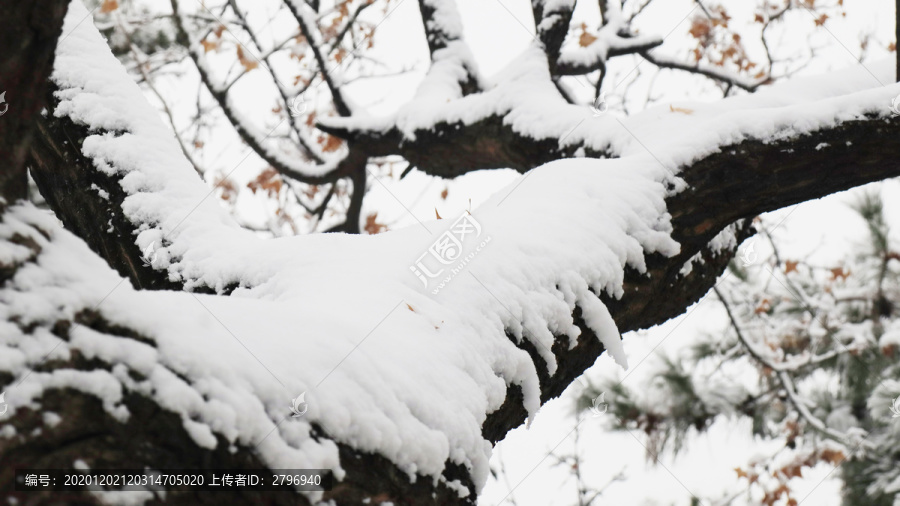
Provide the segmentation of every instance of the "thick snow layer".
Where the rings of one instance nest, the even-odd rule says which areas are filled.
[[[323,237],[308,249],[292,239],[302,266],[285,262],[284,274],[228,297],[135,291],[49,216],[27,206],[8,214],[0,232],[7,239],[15,232],[28,233],[29,222],[52,232],[51,241],[32,231],[28,234],[43,248],[38,261],[23,268],[0,296],[3,321],[51,324],[56,319],[99,304],[103,315],[154,340],[154,346],[76,326],[68,343],[44,331],[27,337],[11,326],[4,368],[21,378],[48,353],[64,359],[73,349],[140,373],[146,380],[136,383],[123,368],[110,371],[31,373],[9,394],[10,416],[49,388],[69,386],[98,396],[112,415],[124,420],[130,415],[120,403],[124,387],[145,393],[165,408],[181,414],[186,428],[200,446],[214,446],[213,432],[248,448],[260,443],[258,453],[272,468],[340,468],[334,444],[310,438],[310,421],[320,424],[333,438],[361,449],[380,452],[409,472],[438,476],[448,459],[471,467],[480,485],[486,477],[490,444],[480,436],[485,415],[502,404],[507,383],[522,384],[531,413],[539,408],[537,376],[531,359],[506,338],[504,328],[547,349],[553,342],[548,328],[575,337],[570,314],[576,302],[584,308],[587,321],[614,351],[619,337],[607,312],[588,288],[618,293],[624,262],[640,267],[644,248],[675,249],[664,232],[655,231],[647,222],[660,227],[662,188],[627,170],[619,178],[624,184],[597,189],[600,199],[571,199],[574,215],[593,214],[610,225],[590,238],[592,255],[580,255],[577,244],[588,231],[559,235],[555,245],[527,232],[549,209],[532,209],[509,198],[509,208],[522,214],[505,224],[496,213],[484,213],[481,226],[492,231],[491,247],[466,267],[472,275],[459,277],[435,299],[422,292],[407,266],[431,237],[415,231],[369,238]],[[310,409],[304,418],[283,423],[291,399],[305,390]],[[555,185],[559,200],[568,193],[552,171],[536,172],[533,183],[549,190]],[[584,178],[590,169],[562,162],[554,169]],[[625,211],[638,200],[645,200],[644,214]],[[554,273],[554,257],[569,269]],[[545,289],[555,279],[560,291]]]
[[[529,47],[489,84],[485,92],[467,96],[458,100],[415,101],[387,117],[327,118],[327,124],[358,130],[387,131],[394,126],[409,139],[414,139],[416,130],[429,130],[442,123],[472,124],[493,116],[501,116],[506,124],[522,136],[537,139],[560,139],[562,145],[587,147],[621,157],[650,152],[664,165],[673,170],[728,145],[750,138],[766,141],[806,133],[853,119],[862,119],[868,114],[884,117],[892,116],[891,102],[900,92],[900,84],[895,84],[893,60],[861,65],[822,76],[799,78],[776,86],[764,87],[752,95],[741,95],[710,103],[689,102],[653,107],[627,117],[618,117],[612,113],[596,114],[590,107],[569,104],[562,98],[550,79],[545,53],[535,44]],[[578,60],[578,52],[565,55]]]
[[[254,450],[271,468],[330,468],[343,477],[335,443],[311,437],[311,423],[321,426],[333,440],[387,457],[405,471],[438,479],[447,461],[468,466],[479,489],[486,482],[491,444],[480,435],[484,419],[504,402],[508,384],[520,385],[530,418],[540,407],[537,367],[557,368],[549,349],[556,334],[574,340],[579,332],[571,317],[575,305],[619,364],[626,363],[615,324],[597,294],[621,295],[625,266],[643,271],[646,253],[677,254],[665,206],[665,185],[679,165],[737,139],[753,136],[764,139],[806,131],[871,112],[886,113],[892,89],[875,89],[856,71],[817,81],[811,91],[793,84],[715,106],[695,106],[690,116],[656,109],[622,122],[653,151],[649,154],[611,117],[592,119],[589,111],[565,104],[548,83],[542,53],[531,49],[507,72],[495,90],[429,109],[401,111],[395,119],[407,133],[438,118],[472,121],[486,112],[505,112],[507,122],[534,136],[560,136],[584,120],[572,135],[592,145],[612,143],[624,158],[613,160],[576,159],[555,162],[531,171],[470,214],[375,236],[324,235],[263,240],[237,227],[182,156],[177,145],[90,23],[80,23],[88,12],[76,0],[69,9],[53,75],[61,102],[56,112],[92,129],[82,149],[98,170],[118,176],[127,195],[122,210],[140,231],[135,240],[153,266],[188,287],[237,287],[230,297],[135,290],[52,217],[26,204],[13,209],[0,226],[0,260],[24,259],[28,252],[5,241],[18,231],[42,246],[38,260],[22,268],[0,293],[0,368],[25,380],[6,395],[10,408],[0,423],[25,406],[35,407],[43,390],[68,385],[101,397],[109,414],[125,420],[131,414],[120,404],[124,390],[139,391],[180,416],[197,445],[212,447],[216,436]],[[109,320],[140,332],[153,345],[104,335],[76,325],[67,343],[45,330],[55,321],[94,306]],[[74,351],[115,364],[111,371],[29,373],[45,357],[66,358]],[[300,418],[291,417],[290,401],[305,392],[309,410]],[[547,364],[536,364],[516,343],[531,341]],[[40,324],[26,337],[9,321]],[[126,371],[141,372],[139,382]]]
[[[264,241],[236,227],[180,155],[177,146],[90,23],[77,24],[88,12],[75,2],[68,15],[53,77],[60,89],[56,116],[67,116],[97,133],[85,140],[83,150],[100,171],[118,176],[127,196],[122,210],[142,230],[135,240],[157,269],[167,269],[172,279],[215,287],[238,284],[231,297],[136,291],[51,218],[26,205],[10,213],[0,232],[5,239],[17,230],[34,237],[42,249],[39,260],[21,269],[1,296],[4,321],[50,323],[96,305],[106,318],[145,335],[154,345],[104,335],[76,325],[69,343],[41,330],[27,337],[14,328],[2,344],[10,350],[3,367],[26,380],[10,394],[10,413],[35,402],[45,389],[70,385],[100,397],[109,413],[123,420],[130,415],[121,403],[124,388],[141,392],[183,417],[184,427],[201,447],[215,445],[214,434],[256,451],[273,468],[333,468],[341,475],[335,443],[310,438],[311,423],[316,423],[337,441],[386,456],[407,472],[438,477],[448,460],[469,467],[479,487],[486,481],[491,444],[480,435],[485,417],[504,402],[507,384],[521,385],[531,417],[540,408],[537,367],[556,368],[550,349],[554,333],[574,339],[579,332],[570,315],[576,304],[582,307],[585,319],[621,364],[625,362],[615,325],[597,293],[621,294],[624,266],[643,269],[645,252],[676,253],[663,200],[665,172],[648,156],[599,165],[593,160],[563,161],[548,165],[459,220],[426,223],[424,227],[371,237],[333,235]],[[409,269],[460,223],[476,223],[489,243],[435,296]],[[117,365],[111,371],[81,372],[26,373],[48,353],[65,358],[74,349]],[[548,362],[537,366],[513,341],[530,340]],[[302,418],[290,418],[290,400],[305,391],[309,410]],[[29,229],[31,223],[51,233],[49,240]],[[138,371],[145,380],[135,381],[126,370]],[[444,260],[457,258],[444,248]]]

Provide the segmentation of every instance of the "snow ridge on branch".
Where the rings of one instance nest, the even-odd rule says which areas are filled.
[[[146,352],[116,356],[119,344],[78,329],[71,343],[48,337],[45,346],[67,353],[97,354],[140,370],[147,381],[131,382],[121,375],[105,375],[89,393],[102,399],[112,415],[127,418],[119,403],[123,391],[138,392],[178,415],[198,446],[208,448],[220,438],[254,451],[271,468],[331,468],[342,477],[334,441],[383,456],[410,475],[441,479],[450,464],[469,469],[476,491],[487,479],[490,442],[481,434],[485,418],[504,403],[511,384],[522,390],[524,406],[533,418],[541,404],[541,376],[557,371],[552,347],[561,338],[571,347],[581,332],[571,314],[578,306],[591,330],[622,365],[625,361],[615,323],[598,296],[621,296],[625,267],[642,271],[646,253],[676,254],[664,205],[666,173],[647,156],[603,166],[592,160],[564,161],[536,171],[521,185],[493,198],[472,213],[491,243],[438,295],[424,291],[409,266],[451,227],[447,222],[426,222],[431,234],[419,228],[363,237],[332,235],[263,240],[237,227],[214,202],[136,86],[118,64],[91,23],[76,25],[88,12],[75,2],[65,22],[71,34],[60,44],[54,81],[59,88],[55,116],[68,118],[92,132],[83,143],[82,154],[93,161],[94,169],[117,180],[126,195],[121,209],[134,225],[140,249],[155,248],[148,267],[164,271],[187,288],[236,286],[230,297],[133,290],[72,236],[52,223],[41,223],[51,238],[39,242],[46,259],[67,255],[67,262],[41,261],[19,272],[6,290],[23,290],[31,276],[50,281],[30,285],[36,297],[52,301],[45,316],[29,314],[27,308],[15,308],[15,319],[47,323],[96,305],[103,319],[137,330],[149,342]],[[30,374],[28,393],[14,409],[39,399],[43,389],[58,387],[76,376]],[[291,400],[305,390],[310,407],[305,419],[281,424]],[[29,375],[36,363],[29,358],[9,371],[18,378]],[[559,228],[565,216],[592,216],[595,221],[578,220]],[[33,209],[22,209],[20,220],[35,220]],[[314,423],[328,438],[312,437]],[[353,307],[353,319],[340,316]],[[538,194],[547,205],[534,206]],[[537,359],[524,348],[539,349]]]

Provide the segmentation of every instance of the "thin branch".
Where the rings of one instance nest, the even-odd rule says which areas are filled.
[[[321,156],[316,152],[305,138],[297,115],[292,114],[290,107],[292,97],[289,97],[287,89],[277,76],[273,67],[270,62],[270,56],[274,50],[262,53],[262,63],[271,76],[281,97],[286,113],[289,118],[289,122],[297,137],[299,143],[310,157],[315,161],[319,163],[323,163]],[[236,0],[229,0],[232,10],[245,26],[245,30],[258,50],[262,52],[263,49],[256,35],[250,28],[245,16],[239,9]]]
[[[604,26],[597,40],[588,48],[592,54],[586,59],[583,54],[583,50],[571,53],[567,51],[560,56],[555,69],[555,75],[582,75],[598,70],[605,73],[606,63],[611,58],[633,54],[641,54],[661,45],[663,41],[659,36],[623,36],[619,34],[619,30],[608,29]]]
[[[175,23],[180,38],[185,46],[195,65],[206,88],[217,102],[225,115],[243,141],[249,145],[263,160],[284,176],[309,184],[323,184],[332,182],[346,174],[342,169],[342,164],[333,162],[319,167],[299,167],[295,165],[293,160],[289,160],[277,153],[269,151],[263,144],[267,137],[261,137],[252,131],[251,127],[245,124],[233,106],[228,95],[228,90],[219,87],[213,82],[210,69],[208,68],[197,44],[192,42],[185,27],[179,11],[178,0],[170,0],[173,7]]]
[[[767,39],[767,32],[772,22],[782,18],[785,13],[791,8],[791,2],[788,0],[784,7],[781,10],[770,16],[766,13],[766,19],[761,32],[761,41],[764,48],[768,64],[768,74],[771,78],[774,64],[774,60]]]
[[[304,14],[301,7],[297,4],[296,0],[285,0],[286,5],[298,23],[301,31],[306,39],[312,51],[317,62],[323,79],[331,92],[336,111],[342,116],[346,117],[351,115],[351,110],[344,98],[341,89],[334,81],[328,68],[326,59],[319,46],[321,42],[317,36],[317,32],[313,32],[310,22]]]
[[[639,54],[649,62],[661,68],[675,69],[697,74],[702,75],[711,79],[752,92],[762,85],[769,81],[769,79],[751,81],[739,75],[699,63],[693,64],[688,64],[677,60],[654,54],[654,52],[644,51]]]
[[[848,436],[827,427],[824,422],[815,417],[809,410],[805,402],[797,393],[793,379],[785,368],[783,364],[775,364],[762,355],[745,337],[733,313],[730,305],[721,293],[717,286],[713,286],[713,290],[723,305],[732,326],[739,340],[744,346],[752,357],[761,364],[777,373],[777,377],[787,393],[788,397],[799,413],[814,429],[830,439],[845,445],[851,445]]]
[[[335,50],[342,42],[347,33],[348,34],[357,21],[361,13],[368,7],[374,4],[374,2],[365,2],[358,6],[356,10],[351,15],[345,25],[334,38],[326,53],[329,54]]]
[[[637,8],[633,13],[629,15],[628,21],[630,23],[639,15],[644,12],[645,9],[651,4],[653,0],[647,0]]]

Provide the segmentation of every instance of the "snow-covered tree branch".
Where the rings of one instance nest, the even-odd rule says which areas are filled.
[[[333,491],[234,497],[234,502],[320,503],[473,504],[486,481],[491,445],[531,418],[605,352],[626,366],[620,334],[666,322],[709,291],[759,214],[900,174],[900,121],[889,106],[899,90],[892,64],[844,69],[823,77],[799,79],[714,103],[654,107],[622,119],[567,102],[554,82],[567,55],[563,44],[575,2],[532,2],[538,38],[493,84],[483,82],[465,45],[451,1],[420,0],[433,65],[411,102],[389,117],[360,116],[340,96],[340,80],[327,82],[340,117],[319,120],[319,129],[349,141],[337,166],[316,174],[279,154],[268,161],[285,175],[318,183],[353,177],[355,205],[361,205],[369,158],[399,154],[422,171],[448,178],[479,169],[509,167],[525,174],[472,212],[374,236],[333,234],[265,239],[241,227],[213,198],[176,141],[89,19],[90,12],[77,0],[69,5],[48,84],[52,94],[4,133],[3,142],[31,152],[26,165],[58,220],[25,201],[16,184],[0,184],[6,203],[0,224],[0,383],[10,409],[0,416],[0,460],[45,467],[145,467],[324,468],[335,473]],[[205,72],[203,45],[192,40],[190,56],[227,117],[258,154],[267,149],[230,109],[226,90]],[[315,7],[291,0],[292,11],[310,43],[324,47],[313,31]],[[191,503],[215,500],[214,495],[144,492],[131,498]],[[18,86],[47,81],[49,65],[22,68]],[[3,171],[23,185],[26,160],[12,155]],[[289,407],[304,392],[309,411],[295,418]],[[191,37],[173,0],[182,39]],[[35,129],[35,140],[16,132],[19,124]],[[317,66],[328,80],[324,54],[317,53]],[[10,485],[10,470],[1,470],[0,484]]]

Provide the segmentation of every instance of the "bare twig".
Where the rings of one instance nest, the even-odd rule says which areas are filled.
[[[268,136],[262,137],[253,132],[252,128],[244,122],[236,111],[228,95],[228,90],[217,85],[213,82],[211,73],[197,46],[191,41],[179,11],[178,0],[171,0],[173,9],[176,28],[194,63],[207,90],[216,100],[224,114],[241,138],[245,142],[264,160],[281,174],[287,177],[309,184],[321,184],[330,183],[345,175],[342,164],[333,162],[324,167],[314,168],[305,168],[266,148],[263,143]]]
[[[847,435],[829,428],[809,411],[805,401],[798,394],[793,380],[784,364],[778,364],[769,360],[746,339],[731,309],[730,305],[721,293],[718,287],[714,286],[713,290],[723,305],[732,326],[739,340],[747,350],[751,357],[765,367],[775,371],[778,379],[798,413],[815,430],[828,438],[845,445],[850,445],[850,440]]]
[[[297,4],[296,0],[285,0],[285,2],[298,24],[311,49],[318,64],[322,78],[330,90],[336,111],[342,116],[346,117],[351,115],[351,110],[344,98],[341,89],[335,82],[331,74],[332,72],[327,69],[327,61],[320,47],[320,39],[318,36],[318,30],[314,32],[309,19],[303,14],[302,7]]]

